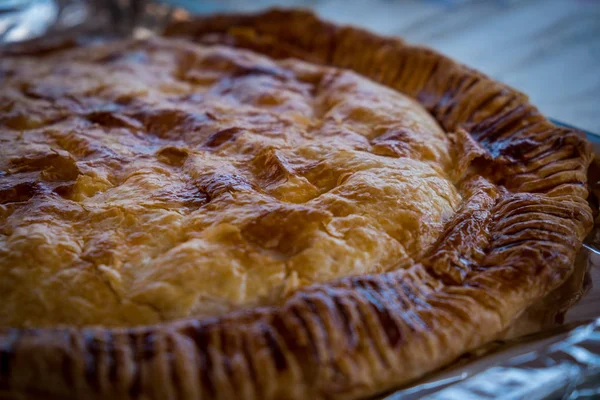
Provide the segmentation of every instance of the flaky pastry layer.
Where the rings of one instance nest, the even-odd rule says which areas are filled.
[[[129,40],[60,51],[41,60],[36,57],[3,58],[0,68],[5,77],[0,101],[7,109],[2,116],[2,215],[0,221],[0,293],[0,325],[16,326],[149,324],[186,317],[210,317],[244,307],[275,304],[299,287],[344,276],[382,272],[411,266],[433,243],[461,200],[449,177],[453,166],[445,133],[417,102],[349,71],[312,65],[296,60],[275,61],[247,51],[220,46],[204,46],[177,39],[157,38],[143,41]]]

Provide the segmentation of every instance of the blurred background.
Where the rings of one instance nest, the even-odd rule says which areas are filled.
[[[259,0],[161,0],[170,5],[183,7],[194,13],[203,14],[222,12],[254,11],[273,6],[311,8],[323,17],[340,23],[358,25],[382,34],[400,36],[410,42],[430,46],[526,93],[547,116],[589,131],[600,133],[600,0],[291,0],[281,1]],[[133,7],[136,13],[148,6],[149,0],[0,0],[0,41],[16,41],[78,26],[97,23],[98,9],[110,9],[114,17],[116,8]]]

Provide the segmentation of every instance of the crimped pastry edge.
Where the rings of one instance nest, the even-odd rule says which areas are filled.
[[[589,144],[573,131],[551,125],[522,94],[431,50],[350,27],[341,27],[322,21],[309,12],[273,10],[261,14],[213,16],[172,24],[164,34],[191,37],[197,40],[245,47],[278,58],[291,56],[322,64],[350,69],[417,99],[459,141],[467,165],[477,165],[485,177],[467,176],[460,185],[466,200],[428,256],[409,269],[380,274],[345,278],[325,284],[311,286],[294,294],[281,306],[232,313],[219,318],[177,321],[160,325],[127,329],[80,328],[28,329],[0,328],[0,398],[135,398],[302,399],[307,397],[349,399],[376,394],[410,381],[497,337],[525,308],[565,280],[572,270],[574,257],[593,221],[587,202],[586,171],[592,157]]]

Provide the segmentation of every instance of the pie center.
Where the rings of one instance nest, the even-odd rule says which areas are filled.
[[[11,58],[0,60],[2,82],[0,132],[1,146],[0,205],[0,326],[90,325],[125,326],[156,323],[180,318],[215,316],[237,309],[276,304],[300,287],[345,276],[382,272],[410,266],[424,256],[460,203],[460,196],[448,177],[451,166],[447,136],[420,105],[402,95],[348,71],[312,65],[296,60],[274,61],[251,52],[216,46],[205,47],[174,39],[153,39],[145,41],[124,41],[66,50],[39,59]]]

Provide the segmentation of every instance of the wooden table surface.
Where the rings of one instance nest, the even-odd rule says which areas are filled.
[[[174,0],[200,13],[223,11],[251,11],[274,5],[307,7],[313,9],[323,17],[341,23],[359,25],[383,34],[400,36],[412,43],[425,44],[514,87],[529,95],[533,102],[548,116],[590,131],[600,133],[600,1],[596,0],[297,0],[276,1],[264,0],[216,0],[210,1]]]

